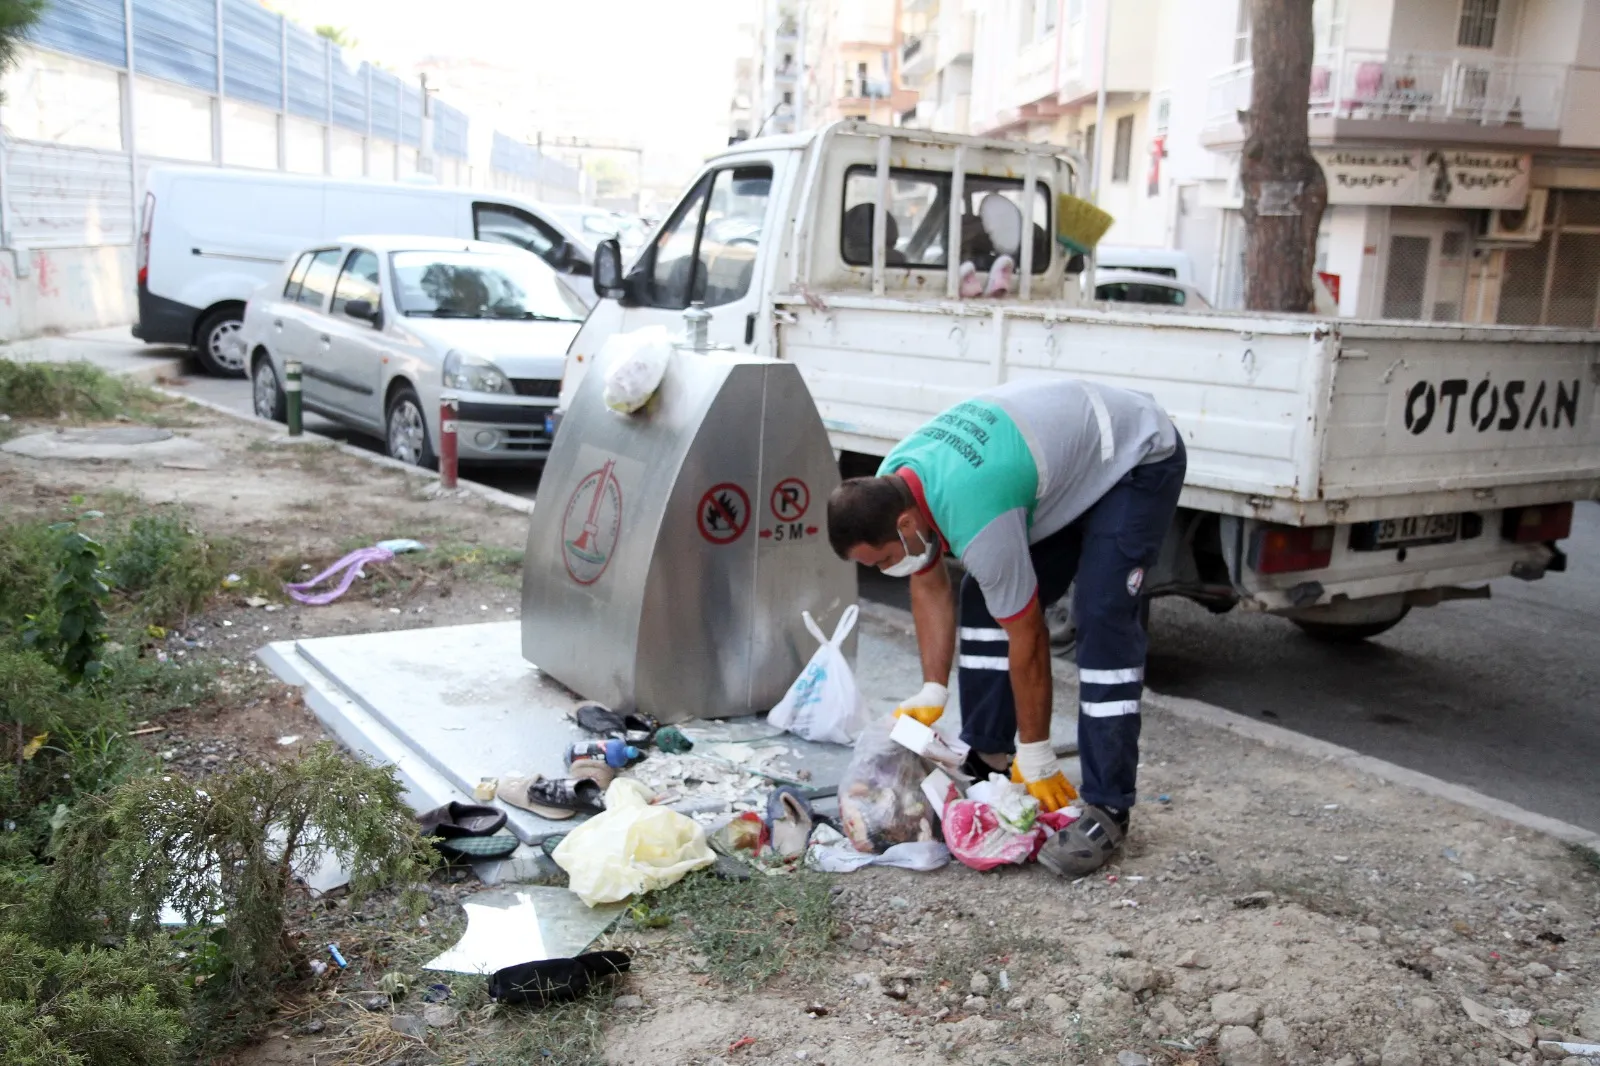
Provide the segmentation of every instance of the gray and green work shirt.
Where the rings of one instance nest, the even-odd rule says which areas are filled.
[[[1135,466],[1169,457],[1176,449],[1176,430],[1164,411],[1147,394],[1075,380],[1015,381],[986,391],[943,412],[897,445],[880,465],[879,475],[899,474],[905,478],[924,513],[981,587],[990,613],[999,621],[1010,621],[1026,612],[1038,591],[1028,548],[1074,522]]]

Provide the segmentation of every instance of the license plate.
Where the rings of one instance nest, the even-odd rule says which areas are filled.
[[[1351,547],[1355,550],[1379,550],[1456,541],[1459,534],[1460,514],[1446,514],[1379,520],[1358,525],[1352,528]]]

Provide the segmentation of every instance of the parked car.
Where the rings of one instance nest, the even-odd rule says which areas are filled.
[[[422,467],[436,464],[442,389],[451,388],[459,395],[458,454],[463,461],[542,460],[551,445],[546,416],[556,403],[567,347],[586,314],[550,266],[533,255],[495,243],[416,236],[370,236],[314,244],[289,259],[275,280],[248,299],[234,359],[250,371],[255,413],[281,422],[286,418],[285,361],[301,362],[303,408],[385,440],[389,456]]]
[[[1095,299],[1102,301],[1153,304],[1194,309],[1209,309],[1211,305],[1201,292],[1192,285],[1163,275],[1136,270],[1118,270],[1102,269],[1095,272]]]
[[[563,274],[589,276],[593,241],[583,239],[544,206],[503,193],[412,183],[387,183],[229,169],[158,166],[149,171],[137,251],[138,318],[132,332],[148,343],[191,345],[208,373],[242,378],[247,370],[232,340],[240,327],[246,300],[264,282],[278,274],[286,256],[312,242],[333,243],[342,233],[361,232],[426,234],[441,237],[491,240],[531,251]],[[589,306],[593,301],[591,283],[572,287]]]
[[[1095,248],[1095,263],[1097,272],[1114,271],[1138,271],[1162,276],[1191,285],[1195,282],[1192,259],[1187,252],[1175,249],[1109,245],[1103,244]]]
[[[624,253],[631,254],[645,243],[647,231],[640,220],[621,213],[597,207],[563,205],[550,207],[549,212],[560,220],[583,244],[586,251],[592,256],[593,249],[603,239],[616,237]]]

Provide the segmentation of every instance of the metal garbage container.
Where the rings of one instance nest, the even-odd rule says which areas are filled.
[[[857,595],[855,570],[835,557],[826,539],[825,504],[840,477],[828,437],[801,374],[790,363],[680,345],[674,349],[663,383],[647,406],[632,416],[613,412],[603,402],[605,365],[591,369],[571,400],[546,465],[530,526],[524,571],[522,641],[524,658],[579,694],[619,709],[640,709],[666,722],[763,712],[777,702],[816,648],[800,617],[807,610],[828,632]]]

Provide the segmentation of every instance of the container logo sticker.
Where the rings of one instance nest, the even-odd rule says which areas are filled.
[[[740,539],[749,526],[751,511],[749,496],[739,485],[730,482],[715,485],[702,496],[697,509],[697,522],[700,533],[709,542],[720,545],[730,544]]]
[[[1132,597],[1136,597],[1140,594],[1145,576],[1145,570],[1141,567],[1134,567],[1127,575],[1125,584],[1128,594]]]
[[[599,469],[591,472],[580,481],[567,502],[561,529],[563,556],[567,571],[574,582],[586,586],[594,584],[607,569],[617,542],[623,511],[621,488],[614,475],[614,461],[609,460]]]

